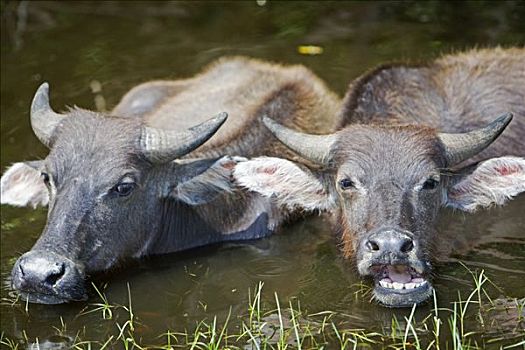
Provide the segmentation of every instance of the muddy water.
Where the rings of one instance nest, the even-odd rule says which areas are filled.
[[[423,60],[445,52],[474,46],[523,44],[525,37],[525,8],[518,3],[487,4],[483,3],[446,4],[306,3],[265,3],[250,1],[239,3],[90,3],[22,3],[2,1],[1,94],[1,169],[13,162],[45,157],[46,151],[30,131],[28,110],[34,90],[43,79],[51,83],[53,104],[57,110],[74,104],[91,109],[112,108],[124,92],[139,82],[190,76],[215,59],[225,55],[246,55],[280,62],[304,64],[328,82],[329,86],[342,95],[349,80],[379,63],[391,60]],[[225,318],[231,308],[233,315],[245,315],[248,293],[260,281],[264,282],[265,298],[272,300],[274,291],[285,301],[291,298],[300,300],[303,311],[313,313],[325,310],[337,311],[345,315],[346,326],[373,331],[389,328],[393,314],[401,320],[408,312],[382,308],[355,294],[359,281],[350,264],[340,259],[333,236],[323,218],[313,218],[283,229],[283,234],[249,244],[229,244],[144,260],[96,280],[112,303],[128,304],[128,285],[131,292],[134,313],[140,321],[136,333],[147,342],[155,343],[155,337],[169,329],[182,330],[203,319]],[[444,240],[454,237],[455,254],[437,266],[436,288],[440,307],[448,308],[459,295],[466,296],[474,286],[467,268],[483,270],[499,288],[492,296],[525,297],[525,199],[523,195],[508,206],[469,216],[445,211],[440,225]],[[9,285],[9,273],[17,257],[31,248],[45,224],[45,210],[20,209],[3,206],[1,214],[1,332],[25,346],[38,340],[41,347],[59,346],[80,332],[85,339],[102,340],[115,333],[114,323],[102,322],[100,312],[80,315],[88,304],[100,301],[96,296],[86,303],[58,306],[26,305],[20,302],[8,305],[15,295]],[[311,43],[324,48],[321,55],[300,55],[297,46]],[[482,337],[508,336],[511,329],[481,329]],[[423,307],[417,312],[424,316],[431,308]]]

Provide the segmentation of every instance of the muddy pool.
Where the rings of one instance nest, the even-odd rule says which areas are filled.
[[[251,1],[227,3],[217,2],[27,2],[1,1],[2,34],[1,57],[1,171],[13,162],[45,157],[46,150],[31,132],[28,112],[35,89],[43,79],[51,83],[52,105],[58,110],[72,104],[91,109],[111,109],[125,92],[138,83],[153,79],[173,79],[190,76],[215,59],[225,55],[242,55],[291,64],[304,64],[324,79],[333,90],[342,95],[349,81],[378,64],[394,60],[425,60],[446,52],[478,46],[525,44],[525,8],[521,2],[486,3],[482,2],[450,3],[297,2]],[[363,331],[376,341],[370,346],[380,348],[397,342],[391,339],[393,317],[399,321],[401,339],[411,310],[391,310],[372,303],[351,265],[341,259],[336,246],[337,241],[323,217],[314,217],[284,228],[281,234],[255,242],[221,245],[138,261],[123,269],[97,279],[94,284],[112,305],[129,306],[130,295],[134,320],[133,337],[141,345],[166,345],[168,336],[159,336],[167,332],[192,332],[201,321],[211,324],[215,316],[221,325],[230,313],[230,333],[242,333],[241,323],[249,317],[248,303],[259,283],[263,282],[262,301],[269,311],[276,307],[275,292],[283,308],[293,304],[300,312],[300,319],[316,328],[329,313],[337,328]],[[483,312],[476,303],[465,314],[462,337],[473,346],[492,348],[520,343],[524,339],[525,273],[525,195],[505,206],[471,215],[444,210],[440,226],[444,239],[455,238],[455,253],[436,267],[437,302],[443,322],[439,339],[443,348],[457,346],[448,323],[455,300],[467,298],[475,286],[472,274],[488,277],[495,286],[487,282],[484,286],[493,303],[483,294]],[[46,211],[1,206],[1,292],[0,315],[3,347],[54,349],[71,347],[88,348],[86,341],[92,341],[92,348],[125,348],[125,342],[117,337],[131,316],[123,307],[112,308],[111,320],[94,304],[102,301],[95,291],[87,302],[56,306],[34,305],[15,300],[17,294],[10,288],[10,271],[17,258],[34,244],[45,224]],[[416,309],[413,318],[421,322],[434,310],[432,303]],[[417,331],[425,345],[433,339],[431,330],[425,330],[421,323]],[[317,55],[300,54],[297,47],[315,44]],[[280,324],[274,312],[265,312],[265,322]],[[330,347],[338,348],[337,336],[327,331]],[[178,337],[182,348],[191,343],[191,338]]]

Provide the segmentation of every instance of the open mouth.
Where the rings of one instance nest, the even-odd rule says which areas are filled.
[[[415,304],[421,303],[429,298],[432,294],[433,289],[429,281],[420,273],[410,266],[404,265],[380,265],[372,267],[372,269],[375,279],[374,297],[380,302],[386,306],[393,307],[409,307]]]

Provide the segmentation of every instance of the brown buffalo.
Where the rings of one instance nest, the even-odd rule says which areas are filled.
[[[409,306],[426,300],[432,293],[430,275],[437,242],[441,239],[435,227],[440,206],[447,206],[469,212],[494,205],[501,205],[525,190],[525,50],[521,48],[504,49],[496,48],[444,56],[427,64],[415,66],[400,64],[379,67],[353,82],[344,100],[340,118],[340,131],[326,135],[314,135],[292,130],[266,117],[265,124],[280,141],[306,159],[319,165],[322,169],[314,169],[280,158],[262,157],[238,164],[234,176],[242,186],[270,198],[287,211],[325,211],[333,214],[334,224],[341,237],[343,256],[355,259],[358,272],[373,279],[375,284],[374,295],[377,300],[388,306]]]

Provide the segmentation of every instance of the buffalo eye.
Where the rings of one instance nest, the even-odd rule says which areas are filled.
[[[41,175],[41,177],[46,186],[49,186],[50,184],[50,177],[48,173],[44,172],[42,172]]]
[[[352,180],[348,179],[343,179],[339,181],[339,184],[342,190],[346,190],[355,187],[355,183]]]
[[[135,187],[135,183],[129,182],[124,182],[117,184],[111,191],[122,197],[127,196],[132,192]]]
[[[439,185],[439,181],[433,178],[428,178],[423,184],[422,188],[425,190],[431,190],[435,189]]]

